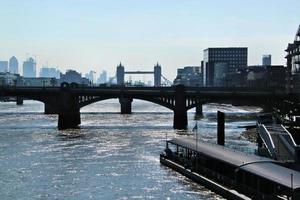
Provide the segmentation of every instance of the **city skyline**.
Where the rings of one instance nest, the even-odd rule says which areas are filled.
[[[192,1],[166,1],[162,2],[156,1],[114,1],[110,2],[100,1],[84,1],[80,0],[74,1],[44,1],[30,0],[23,2],[11,0],[13,1],[0,1],[0,5],[4,13],[0,18],[0,22],[5,25],[5,31],[0,33],[2,49],[0,53],[0,60],[7,60],[13,55],[17,57],[20,62],[31,56],[36,57],[38,68],[46,65],[57,66],[63,71],[72,68],[84,74],[91,70],[97,71],[106,70],[110,76],[115,74],[116,67],[120,61],[129,70],[138,70],[151,69],[157,61],[162,65],[162,73],[170,79],[175,77],[177,68],[189,65],[199,65],[203,59],[203,50],[210,47],[248,46],[248,65],[260,64],[262,54],[272,54],[272,63],[286,65],[284,49],[292,39],[300,20],[296,9],[300,6],[300,2],[294,0],[284,1],[239,1],[233,0],[225,3],[221,1],[208,2]]]

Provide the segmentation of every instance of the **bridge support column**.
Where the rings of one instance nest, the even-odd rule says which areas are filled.
[[[60,101],[58,106],[59,110],[58,115],[59,113],[58,122],[58,127],[60,130],[65,129],[78,128],[78,126],[81,122],[80,115],[80,111],[78,97],[74,96],[70,93],[66,91],[64,91],[61,93],[60,100],[62,101]]]
[[[132,112],[132,103],[133,99],[131,98],[119,98],[119,100],[121,107],[121,114],[131,114]]]
[[[23,105],[23,98],[20,97],[16,97],[16,105]]]
[[[176,129],[187,129],[188,122],[187,115],[186,100],[185,91],[185,87],[182,85],[178,85],[175,89],[175,108],[174,113],[173,128]]]
[[[59,111],[57,107],[58,106],[54,106],[50,104],[46,103],[44,103],[44,114],[58,114],[59,112]]]
[[[69,112],[65,113],[61,113],[59,114],[58,123],[58,128],[61,130],[67,129],[78,128],[78,126],[81,122],[79,109],[78,111]]]
[[[203,107],[202,106],[204,105],[200,104],[196,106],[196,116],[203,116]]]

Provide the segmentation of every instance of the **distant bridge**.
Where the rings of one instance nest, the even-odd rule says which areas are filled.
[[[131,114],[131,104],[133,99],[138,99],[148,101],[168,108],[174,112],[173,128],[177,129],[186,129],[188,124],[187,115],[187,110],[196,107],[197,114],[202,114],[202,104],[214,102],[225,102],[237,105],[256,105],[270,110],[275,109],[283,115],[300,115],[299,97],[295,94],[286,94],[285,91],[268,90],[248,88],[224,88],[202,87],[186,87],[181,85],[170,87],[126,87],[122,86],[112,87],[72,87],[72,85],[66,84],[61,87],[4,87],[0,88],[0,96],[14,96],[20,98],[30,99],[39,101],[45,103],[45,114],[59,114],[58,125],[59,129],[75,128],[81,123],[80,116],[80,108],[96,102],[108,99],[118,98],[121,105],[121,114]],[[290,102],[289,106],[284,102]]]
[[[116,72],[116,76],[117,84],[120,85],[124,85],[125,83],[125,74],[145,74],[150,75],[148,74],[153,74],[154,80],[154,85],[155,87],[159,87],[162,85],[172,85],[172,82],[170,81],[164,76],[162,74],[161,66],[157,63],[154,67],[153,71],[125,71],[125,67],[120,63],[117,67]],[[163,83],[162,81],[163,78]]]

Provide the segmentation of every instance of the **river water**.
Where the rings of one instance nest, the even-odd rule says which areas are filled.
[[[13,103],[0,103],[0,199],[125,199],[222,199],[221,197],[201,186],[196,184],[177,173],[159,164],[159,154],[164,148],[166,138],[178,137],[189,134],[192,138],[195,133],[191,131],[197,122],[198,128],[197,132],[201,140],[216,143],[216,111],[220,110],[226,113],[226,146],[248,152],[254,152],[256,145],[239,137],[244,129],[240,126],[254,124],[254,115],[260,110],[252,107],[242,108],[235,107],[228,105],[220,105],[214,104],[204,105],[204,118],[195,120],[193,110],[188,113],[189,123],[189,130],[185,132],[174,131],[172,127],[173,113],[163,107],[143,101],[133,100],[133,115],[119,115],[120,106],[117,100],[108,100],[90,105],[81,109],[81,117],[82,123],[80,129],[63,131],[57,131],[57,115],[43,115],[44,104],[33,101],[25,101],[23,106],[17,106]]]

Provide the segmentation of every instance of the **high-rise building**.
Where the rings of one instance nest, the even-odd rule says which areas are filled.
[[[23,62],[23,77],[36,77],[36,64],[35,60],[31,57],[30,58]]]
[[[271,55],[270,54],[268,55],[263,55],[262,58],[262,65],[266,66],[267,65],[271,65]]]
[[[89,79],[92,84],[95,82],[95,74],[96,72],[92,70],[90,70],[90,72],[85,74],[85,78]]]
[[[203,80],[204,86],[223,86],[227,73],[231,73],[235,71],[240,68],[246,68],[247,66],[248,51],[247,47],[229,47],[227,48],[209,48],[204,50],[203,67]]]
[[[8,61],[0,61],[0,72],[7,72],[8,68]]]
[[[42,67],[40,70],[40,77],[44,77],[53,78],[59,79],[60,77],[60,71],[56,68],[46,67]]]
[[[9,61],[9,72],[14,74],[18,74],[19,72],[18,68],[19,64],[17,58],[14,56],[12,56]]]
[[[18,68],[19,64],[17,58],[14,56],[12,56],[9,61],[9,72],[13,74],[19,74]]]
[[[97,83],[102,84],[107,82],[107,73],[104,69],[101,74],[100,74],[98,79],[97,82]]]

